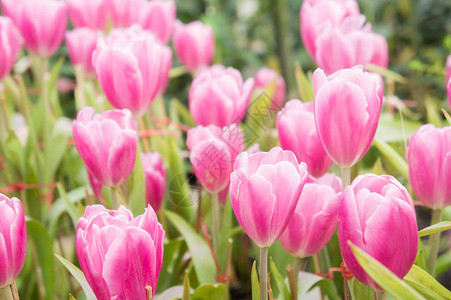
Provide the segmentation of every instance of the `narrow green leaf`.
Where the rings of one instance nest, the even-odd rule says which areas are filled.
[[[297,86],[298,92],[301,100],[305,102],[309,101],[313,101],[313,87],[311,83],[307,78],[300,64],[296,62],[295,67],[295,75]]]
[[[285,283],[284,279],[278,270],[271,256],[270,259],[270,268],[272,277],[275,279],[276,283],[279,293],[276,298],[279,300],[289,300],[290,298],[290,293],[289,289]]]
[[[388,79],[392,79],[396,82],[403,83],[407,83],[407,82],[406,78],[395,72],[377,65],[371,64],[367,64],[365,67],[366,70],[370,72],[374,72],[378,73],[384,77]]]
[[[171,222],[177,229],[186,241],[194,265],[194,269],[198,278],[200,284],[214,283],[215,281],[214,274],[215,276],[216,268],[214,262],[211,255],[210,250],[206,243],[193,229],[184,219],[175,213],[170,211],[165,211],[165,214],[169,222]]]
[[[404,139],[409,140],[413,133],[417,131],[422,124],[419,122],[410,121],[405,119],[402,122],[400,118],[393,117],[393,114],[385,113],[381,115],[375,137],[377,139],[388,143],[391,142],[403,142]]]
[[[451,292],[444,287],[434,278],[424,270],[414,264],[408,274],[404,277],[404,281],[413,287],[421,293],[425,290],[429,290],[445,299],[451,299]],[[411,284],[412,282],[416,284],[416,287]]]
[[[191,300],[191,292],[189,276],[188,275],[188,271],[185,271],[184,283],[183,296],[182,300]]]
[[[353,242],[348,241],[352,251],[360,265],[376,283],[380,286],[386,291],[397,299],[402,300],[408,299],[411,300],[422,299],[426,300],[407,284],[404,282],[386,267],[361,249],[352,243]]]
[[[373,143],[379,150],[394,166],[405,178],[409,178],[408,168],[408,164],[407,163],[402,156],[387,143],[383,141],[375,138]]]
[[[82,271],[66,259],[56,254],[54,254],[55,256],[64,266],[72,275],[77,281],[80,285],[84,292],[88,300],[94,300],[97,298],[96,297],[90,286],[87,281]]]
[[[451,221],[442,221],[442,222],[432,225],[418,232],[419,237],[422,237],[427,236],[432,234],[442,232],[451,229]]]
[[[191,114],[187,108],[185,104],[184,106],[180,101],[176,99],[172,99],[171,102],[171,106],[172,104],[175,108],[178,114],[181,118],[188,126],[194,127],[197,125],[196,124]]]
[[[209,300],[213,299],[217,300],[221,300],[225,299],[226,292],[224,284],[209,284],[207,285],[203,285],[197,288],[196,289],[192,295],[192,300]]]
[[[135,165],[134,170],[132,174],[127,181],[125,186],[129,187],[128,190],[128,204],[131,211],[136,216],[143,214],[146,206],[146,194],[145,177],[144,170],[141,158],[141,153],[138,147]]]
[[[256,267],[257,261],[254,261],[252,268],[251,275],[251,282],[252,296],[252,300],[260,300],[260,286],[257,273],[257,269]]]
[[[369,287],[365,285],[359,281],[355,278],[352,278],[351,283],[351,287],[352,291],[353,299],[364,300],[374,300],[374,290]]]
[[[51,182],[67,148],[67,144],[69,139],[71,135],[71,125],[70,120],[61,118],[56,121],[51,134],[49,137],[49,142],[46,146],[44,150],[44,163],[45,167],[43,171],[43,183],[47,183]]]
[[[448,251],[438,257],[436,263],[436,276],[438,276],[445,272],[446,271],[451,268],[451,251]]]

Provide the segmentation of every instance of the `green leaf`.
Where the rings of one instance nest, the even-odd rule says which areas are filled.
[[[421,237],[427,236],[432,234],[442,232],[451,229],[451,221],[442,221],[442,222],[432,225],[418,232],[418,236]]]
[[[403,83],[407,83],[407,82],[406,78],[395,72],[377,65],[371,64],[367,64],[365,67],[366,71],[378,73],[384,77],[388,79],[390,79],[396,82]]]
[[[45,299],[51,300],[55,298],[55,277],[53,251],[53,243],[51,239],[44,226],[40,222],[33,220],[27,220],[26,223],[27,232],[32,239],[36,250],[37,258],[42,274],[43,283],[45,288]]]
[[[97,298],[96,297],[90,286],[87,281],[82,271],[66,259],[56,254],[54,254],[55,256],[64,266],[72,275],[75,278],[82,288],[88,300],[92,300],[91,299],[95,300]]]
[[[210,250],[206,243],[193,229],[184,219],[175,213],[170,211],[164,211],[167,218],[178,230],[185,240],[191,255],[194,266],[194,268],[200,284],[214,283],[215,281],[214,274],[215,276],[216,268],[214,262],[211,255]]]
[[[313,101],[314,98],[313,93],[313,88],[312,84],[307,78],[300,64],[296,62],[295,67],[295,75],[297,86],[298,92],[301,100],[305,102],[309,101]]]
[[[414,288],[419,292],[428,290],[446,299],[451,299],[451,292],[449,291],[438,282],[429,274],[426,271],[415,265],[414,264],[408,274],[404,277],[404,281],[406,282]],[[437,297],[433,299],[438,299]],[[414,285],[411,284],[414,283]]]
[[[354,299],[365,300],[374,300],[374,290],[369,287],[365,285],[359,281],[355,278],[351,278],[353,279],[349,281],[351,286],[351,292],[353,296],[352,298]]]
[[[141,158],[141,153],[138,147],[134,169],[132,173],[124,185],[126,191],[128,201],[128,205],[135,217],[144,213],[146,205],[146,187],[144,170],[143,165]]]
[[[68,197],[66,192],[62,184],[58,183],[57,185],[57,189],[60,196],[65,201],[66,205],[66,209],[69,215],[70,216],[75,230],[76,225],[82,214],[78,208],[72,203]]]
[[[47,143],[44,150],[44,163],[45,167],[43,171],[43,183],[47,183],[51,182],[67,148],[67,144],[69,139],[71,135],[71,125],[68,126],[67,123],[70,122],[68,119],[63,119],[61,118],[57,120]]]
[[[404,282],[386,267],[361,249],[352,243],[353,242],[348,241],[349,247],[350,245],[352,251],[360,265],[371,278],[388,293],[392,295],[397,299],[402,300],[408,299],[410,300],[421,299],[425,299],[413,289],[406,283]]]
[[[192,295],[192,300],[208,300],[215,299],[220,300],[225,299],[226,294],[226,290],[224,284],[210,284],[206,285],[203,285],[197,288]]]
[[[260,286],[257,273],[256,265],[257,261],[254,261],[252,268],[251,275],[251,282],[252,296],[252,300],[260,300]]]
[[[228,197],[227,197],[222,216],[222,223],[219,236],[219,247],[218,262],[222,270],[225,270],[229,245],[229,241],[232,224],[232,213],[231,202]]]
[[[191,291],[189,278],[188,273],[190,272],[186,271],[185,270],[184,284],[183,295],[182,299],[185,300],[191,300]]]
[[[409,178],[408,165],[404,158],[395,150],[387,143],[383,141],[378,139],[374,139],[374,143],[373,141],[374,146],[378,148],[379,150],[393,165],[405,178]]]
[[[290,298],[290,293],[289,289],[285,283],[284,279],[278,270],[271,256],[270,259],[270,268],[272,276],[275,279],[276,283],[279,293],[276,298],[279,300],[289,300]]]
[[[178,114],[181,118],[187,125],[191,127],[195,127],[197,125],[196,124],[188,109],[187,109],[186,105],[183,105],[180,101],[176,99],[172,99],[171,102],[171,106],[172,104],[175,108]]]
[[[446,252],[437,258],[436,265],[436,276],[439,276],[450,268],[451,268],[451,251],[447,251],[449,252]]]
[[[400,118],[396,118],[391,114],[385,113],[381,115],[375,137],[377,139],[388,143],[391,142],[404,142],[404,140],[409,140],[413,133],[417,131],[422,124],[418,122],[415,122],[403,119],[403,122]]]

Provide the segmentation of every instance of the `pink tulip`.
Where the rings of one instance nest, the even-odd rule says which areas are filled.
[[[101,36],[101,32],[87,28],[76,28],[76,29],[66,32],[66,44],[68,51],[69,56],[73,65],[77,66],[81,66],[85,73],[90,74],[94,74],[94,69],[92,63],[92,55],[95,49],[96,49],[97,41]]]
[[[138,8],[140,4],[144,0],[106,0],[108,9],[107,10],[108,15],[109,19],[114,27],[127,27],[131,25],[131,11],[132,11]]]
[[[163,163],[161,156],[157,151],[152,153],[145,153],[141,154],[141,158],[143,165],[145,174],[146,184],[146,200],[147,204],[151,205],[155,212],[158,212],[161,206],[165,191],[166,187],[166,172],[164,168]]]
[[[322,29],[324,23],[329,23],[334,27],[339,25],[345,17],[354,16],[358,16],[360,13],[359,7],[357,1],[353,0],[317,0],[313,1],[303,1],[303,2],[300,12],[300,28],[303,44],[310,55],[315,61],[316,57],[316,40]]]
[[[161,42],[166,44],[169,40],[173,30],[176,14],[176,3],[172,0],[168,1],[164,0],[155,0],[149,1],[135,0],[137,3],[137,9],[131,10],[131,22],[139,24],[144,29],[149,30],[156,35],[156,36]]]
[[[448,83],[451,77],[451,55],[449,55],[446,60],[445,73],[445,83]]]
[[[135,163],[137,147],[137,138],[136,125],[133,120],[131,113],[127,110],[117,110],[107,111],[100,114],[95,114],[94,108],[88,107],[81,110],[73,124],[73,134],[75,145],[88,170],[102,185],[109,186],[117,186],[123,183],[128,177],[132,171]]]
[[[209,125],[208,127],[198,126],[189,130],[187,136],[187,145],[190,152],[190,160],[193,166],[194,173],[205,189],[212,193],[217,193],[224,189],[228,186],[230,177],[236,157],[243,149],[244,137],[239,127],[234,124],[227,127],[221,128],[214,125]]]
[[[316,127],[324,147],[329,156],[341,167],[349,168],[359,161],[367,152],[374,138],[380,115],[383,96],[383,89],[382,82],[379,76],[365,72],[362,66],[358,66],[351,69],[345,69],[328,76],[320,68],[313,73],[314,97],[314,111]]]
[[[76,249],[81,268],[88,282],[96,296],[98,300],[123,299],[146,299],[146,286],[152,287],[152,297],[157,289],[157,282],[161,270],[163,258],[163,242],[165,233],[158,221],[155,213],[151,207],[147,207],[144,214],[134,218],[131,212],[122,206],[117,210],[108,210],[100,205],[87,206],[83,217],[78,221],[75,241]]]
[[[332,161],[324,149],[316,128],[313,111],[313,103],[303,103],[299,100],[295,99],[288,102],[282,110],[278,113],[276,123],[280,144],[283,149],[293,151],[299,161],[307,164],[310,174],[315,177],[320,177],[326,173],[331,165]]]
[[[211,26],[202,24],[199,20],[188,24],[183,24],[180,22],[176,22],[173,35],[173,42],[176,53],[181,63],[191,72],[198,70],[201,67],[209,65],[212,61],[215,45],[214,35]]]
[[[430,124],[421,126],[413,135],[410,140],[408,150],[408,154],[409,174],[411,185],[415,193],[425,206],[435,209],[443,209],[451,204],[451,127],[437,128]]]
[[[102,202],[105,202],[105,200],[103,196],[102,191],[103,186],[101,182],[99,182],[88,170],[88,177],[90,185],[95,197]]]
[[[243,83],[242,77],[239,71],[230,67],[227,68],[221,65],[214,65],[200,73],[193,81],[189,93],[189,109],[194,119],[198,125],[206,126],[212,124],[222,127],[235,123],[239,124],[244,117],[249,104],[254,83],[254,79],[250,78]]]
[[[350,68],[357,65],[365,65],[369,63],[377,64],[385,68],[388,66],[388,48],[386,40],[380,35],[372,32],[370,23],[365,25],[365,17],[361,15],[345,18],[339,26],[329,23],[324,24],[324,27],[316,40],[316,49],[315,56],[317,64],[329,74],[345,68]]]
[[[165,92],[169,83],[170,77],[170,71],[172,67],[172,52],[170,48],[168,47],[163,47],[163,49],[161,59],[161,68],[160,73],[161,71],[160,83],[158,92],[161,96]]]
[[[107,0],[67,0],[68,7],[68,11],[70,19],[74,27],[85,27],[96,30],[104,30],[106,26],[107,22],[107,16],[106,12],[108,8]]]
[[[46,58],[54,54],[63,40],[66,27],[67,17],[66,5],[64,1],[50,0],[31,0],[23,1],[21,0],[16,2],[5,1],[2,7],[6,7],[6,11],[13,20],[19,29],[24,39],[25,44],[29,51],[36,55]]]
[[[111,31],[109,35],[98,43],[97,48],[93,54],[93,64],[100,84],[107,98],[113,107],[120,109],[128,108],[135,116],[142,115],[150,106],[159,91],[162,82],[167,81],[168,72],[166,60],[167,61],[168,52],[167,47],[159,43],[154,36],[135,25],[126,29],[116,29]],[[166,74],[163,74],[163,68],[166,68]]]
[[[303,189],[294,213],[287,227],[280,238],[283,248],[293,256],[303,258],[314,255],[320,251],[328,242],[337,228],[338,216],[338,212],[340,204],[341,180],[333,174],[327,174],[326,177],[330,177],[325,181],[332,181],[333,185],[326,184],[312,178],[310,182],[306,183]]]
[[[272,96],[271,110],[276,111],[280,110],[285,100],[286,90],[285,82],[282,76],[278,75],[277,72],[268,68],[264,67],[259,69],[255,76],[255,87],[263,90],[268,87],[269,84],[274,84],[274,93]]]
[[[0,16],[0,80],[2,80],[5,76],[9,74],[16,61],[23,42],[22,38],[18,30],[9,17]]]
[[[451,109],[451,76],[449,80],[450,81],[448,81],[446,89],[447,89],[448,101],[449,101],[450,111]]]
[[[23,267],[26,255],[27,241],[27,237],[24,212],[21,201],[14,197],[10,199],[4,195],[0,194],[0,276],[0,289],[11,284],[19,274]]]
[[[268,152],[262,152],[250,155],[245,152],[239,155],[235,163],[234,170],[231,175],[230,191],[232,206],[239,223],[250,238],[261,248],[269,247],[278,239],[285,229],[294,212],[303,188],[308,176],[306,163],[298,164],[296,157],[291,151],[285,151],[277,147]]]
[[[396,275],[402,279],[408,272],[412,266],[417,253],[418,241],[417,225],[415,211],[411,197],[407,191],[394,177],[387,175],[378,176],[371,174],[358,176],[351,185],[346,188],[342,195],[338,219],[338,235],[341,252],[347,267],[358,280],[374,289],[380,289],[377,285],[361,267],[354,256],[347,242],[350,241],[384,265]]]

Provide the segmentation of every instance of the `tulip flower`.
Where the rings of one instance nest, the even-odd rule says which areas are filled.
[[[83,272],[98,300],[121,299],[147,299],[146,286],[152,287],[152,297],[157,289],[157,284],[163,261],[163,242],[165,233],[158,221],[155,213],[151,207],[147,207],[144,214],[134,218],[131,212],[122,206],[117,210],[108,210],[100,205],[87,206],[83,217],[78,221],[75,240],[76,252]]]
[[[88,178],[90,185],[95,197],[102,202],[105,202],[102,192],[103,185],[88,171]]]
[[[254,83],[254,79],[250,78],[243,83],[242,77],[239,71],[230,67],[227,68],[221,65],[215,65],[201,72],[193,81],[189,93],[189,109],[194,119],[198,125],[206,126],[212,124],[220,127],[224,127],[234,123],[239,124],[244,117],[249,104]]]
[[[308,1],[303,1],[300,13],[300,30],[302,39],[304,46],[310,55],[315,61],[316,57],[316,40],[322,29],[325,23],[329,23],[333,27],[338,26],[346,17],[353,16],[358,16],[360,13],[359,7],[357,1],[353,0],[312,0]]]
[[[191,72],[197,71],[200,67],[209,65],[211,63],[213,56],[215,44],[214,34],[210,26],[202,24],[200,21],[195,21],[188,24],[183,24],[180,22],[176,22],[172,39],[176,53],[181,63]]]
[[[358,16],[350,17],[344,19],[339,26],[329,23],[324,24],[321,32],[316,39],[316,49],[315,56],[317,64],[328,74],[330,74],[344,68],[350,68],[357,65],[364,65],[371,63],[378,65],[385,68],[388,66],[388,46],[386,40],[380,35],[372,32],[370,23],[365,25],[365,17],[362,15]]]
[[[304,258],[318,253],[328,242],[337,228],[338,216],[338,211],[340,204],[341,180],[333,174],[328,174],[324,176],[331,177],[331,179],[326,179],[333,182],[333,185],[323,183],[317,180],[312,178],[311,181],[305,184],[293,215],[285,230],[281,236],[280,240],[284,249],[295,257]]]
[[[0,289],[11,284],[19,274],[24,264],[26,255],[27,241],[27,237],[24,212],[22,204],[20,200],[16,198],[10,198],[0,193],[0,278]]]
[[[74,66],[81,66],[84,72],[88,74],[94,74],[94,69],[92,63],[92,55],[95,49],[96,49],[97,41],[102,34],[98,31],[87,28],[76,28],[76,29],[66,32],[66,44],[68,51],[69,57],[71,61]]]
[[[365,72],[362,66],[358,66],[351,69],[345,69],[328,76],[320,68],[313,73],[314,97],[314,111],[316,127],[321,140],[326,151],[333,161],[343,168],[349,168],[359,161],[367,152],[371,145],[376,131],[381,111],[383,95],[383,87],[379,76]]]
[[[408,273],[414,262],[417,253],[418,243],[418,237],[416,217],[413,202],[408,192],[394,177],[387,175],[378,176],[371,174],[358,176],[351,185],[347,187],[342,194],[338,220],[338,235],[341,252],[347,267],[358,280],[374,289],[381,289],[360,266],[348,245],[348,241],[353,243],[385,266],[401,279]]]
[[[127,110],[117,110],[107,111],[100,114],[95,114],[94,108],[88,107],[81,110],[73,124],[73,134],[75,145],[88,170],[95,179],[105,186],[117,186],[123,183],[131,173],[135,163],[137,148],[137,138],[136,125],[133,120],[131,113]]]
[[[64,1],[50,0],[29,0],[13,2],[7,1],[1,6],[6,8],[6,12],[12,19],[20,31],[28,50],[34,54],[43,58],[47,58],[54,54],[63,40],[66,27],[67,19],[66,3]]]
[[[106,12],[108,8],[108,4],[107,0],[67,0],[68,10],[69,16],[72,23],[75,27],[86,27],[95,30],[104,30],[106,26],[107,20],[107,16]]]
[[[2,80],[5,76],[9,74],[16,61],[23,42],[22,38],[18,30],[11,20],[10,18],[1,16],[0,19],[0,62],[1,60],[0,69],[0,80]]]
[[[430,124],[421,126],[412,136],[409,142],[408,153],[409,175],[411,185],[415,193],[423,204],[433,209],[443,209],[451,204],[451,127],[437,128]]]
[[[99,42],[97,48],[93,54],[93,65],[100,84],[107,98],[113,107],[120,109],[128,109],[136,116],[142,115],[150,106],[158,92],[162,83],[168,75],[161,71],[164,66],[169,73],[166,63],[167,59],[167,52],[166,47],[158,42],[154,36],[135,25],[126,29],[113,29],[107,37]]]
[[[295,99],[287,102],[284,108],[278,113],[276,123],[280,144],[283,149],[293,151],[299,161],[307,164],[309,173],[313,176],[318,178],[325,174],[331,165],[332,161],[324,149],[316,128],[313,111],[313,103],[303,103],[299,100]]]
[[[145,153],[141,154],[141,158],[143,165],[145,174],[146,184],[146,200],[147,204],[151,205],[155,212],[158,212],[161,206],[165,191],[166,185],[166,172],[164,168],[163,163],[161,156],[157,151],[152,153]]]
[[[276,71],[264,67],[258,70],[255,76],[255,87],[263,90],[269,86],[270,84],[274,84],[274,91],[272,96],[271,109],[273,111],[278,111],[282,107],[285,100],[286,91],[286,87],[285,82],[282,76],[278,75]]]
[[[228,186],[230,174],[231,173],[237,156],[243,149],[244,137],[239,127],[234,124],[227,127],[221,128],[214,125],[210,125],[206,127],[198,126],[189,130],[187,136],[187,145],[190,152],[190,160],[193,166],[194,173],[205,189],[212,193],[217,193],[224,189]]]
[[[446,87],[447,91],[448,98],[450,109],[451,111],[451,77],[448,82]]]

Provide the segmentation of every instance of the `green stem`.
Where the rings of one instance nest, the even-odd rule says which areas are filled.
[[[266,247],[262,247],[264,248],[260,248],[260,263],[259,267],[260,291],[260,300],[267,300],[268,298],[267,277],[268,269],[267,271],[268,252],[268,248]]]
[[[297,289],[298,283],[299,274],[303,260],[302,259],[298,257],[294,257],[293,264],[293,276],[294,282],[292,294],[292,299],[297,299],[297,295],[298,293]]]
[[[386,298],[386,293],[385,291],[381,291],[377,290],[376,293],[376,300],[386,300],[387,296]]]
[[[430,248],[427,263],[431,276],[435,276],[435,265],[438,252],[439,245],[440,239],[440,233],[441,232],[430,235],[429,240],[429,246]],[[431,226],[440,222],[442,218],[442,209],[437,209],[432,211],[432,215]]]
[[[114,209],[118,209],[120,204],[119,201],[119,197],[118,188],[120,187],[111,187],[111,191],[112,207]]]
[[[87,106],[87,102],[86,97],[84,84],[85,82],[85,75],[82,67],[80,66],[75,66],[76,84],[77,82],[76,89],[76,105],[77,111],[79,111],[85,107]]]
[[[9,287],[11,299],[14,300],[20,300],[20,299],[17,288],[15,281],[13,281],[10,285]]]
[[[342,187],[342,191],[343,190],[348,186],[351,184],[351,169],[349,168],[341,168]]]
[[[218,197],[217,193],[212,193],[211,195],[212,207],[212,225],[213,245],[214,252],[216,256],[217,257],[218,257],[219,245],[219,237],[220,233],[219,229],[220,223],[220,217],[219,206]]]

